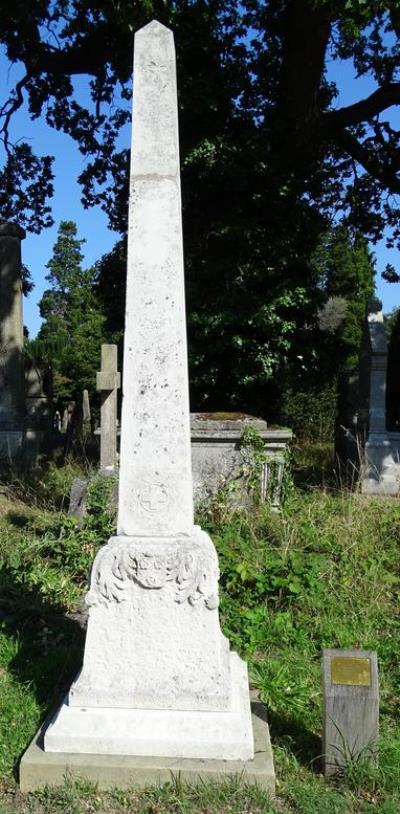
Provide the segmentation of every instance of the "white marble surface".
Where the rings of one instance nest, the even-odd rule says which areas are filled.
[[[253,738],[246,666],[235,654],[231,654],[232,680],[231,708],[224,712],[206,712],[158,709],[116,709],[72,707],[65,703],[60,709],[54,722],[49,726],[45,735],[45,750],[52,752],[77,752],[85,754],[154,755],[162,757],[202,758],[246,761],[254,757]]]
[[[183,273],[175,63],[172,33],[154,21],[135,37],[133,175],[128,246],[128,271],[121,441],[118,533],[98,553],[92,568],[88,595],[89,617],[83,667],[54,723],[45,734],[45,750],[57,752],[140,755],[247,761],[253,758],[253,741],[246,665],[233,653],[220,628],[218,610],[218,558],[210,537],[193,523],[185,311]]]
[[[368,326],[371,358],[370,367],[369,416],[368,438],[365,447],[365,452],[361,482],[361,489],[364,494],[398,495],[400,488],[400,468],[398,462],[394,460],[391,443],[386,428],[386,389],[388,345],[381,306],[378,300],[372,307],[368,315]]]
[[[87,596],[89,619],[83,667],[80,675],[70,690],[69,701],[70,706],[127,707],[204,710],[227,710],[230,704],[231,683],[228,640],[221,634],[218,611],[218,560],[213,543],[205,532],[196,526],[192,537],[158,538],[114,537],[97,554],[91,573],[90,591]]]
[[[174,44],[172,32],[154,20],[137,33],[135,39],[131,184],[129,213],[128,263],[120,458],[118,533],[127,535],[166,536],[181,533],[191,535],[193,514],[186,335],[176,81]]]

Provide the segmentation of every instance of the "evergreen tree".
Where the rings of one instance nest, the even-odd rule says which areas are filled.
[[[315,273],[314,312],[310,317],[306,330],[296,332],[293,338],[293,344],[298,350],[298,356],[293,355],[293,362],[286,370],[281,380],[283,411],[283,416],[296,432],[320,440],[332,440],[336,413],[337,387],[341,390],[349,372],[358,368],[367,303],[374,293],[375,262],[366,240],[359,234],[353,234],[345,227],[338,227],[323,233],[312,259]]]
[[[364,237],[359,234],[352,235],[344,226],[330,230],[324,235],[315,254],[315,260],[320,278],[320,283],[328,303],[334,300],[345,303],[345,312],[336,330],[326,332],[331,336],[331,342],[327,336],[327,357],[323,367],[327,369],[343,370],[357,367],[364,325],[367,302],[373,296],[375,288],[375,260]],[[335,350],[332,360],[333,347]]]
[[[78,239],[76,224],[70,221],[62,221],[59,226],[58,237],[53,249],[53,255],[47,265],[49,272],[46,277],[51,287],[45,291],[39,305],[43,322],[36,340],[32,342],[32,351],[37,356],[48,359],[52,368],[54,397],[61,402],[72,399],[80,400],[83,389],[87,388],[91,397],[95,394],[96,372],[99,368],[100,362],[101,343],[104,339],[104,318],[94,291],[95,268],[82,269],[83,256],[81,250],[84,240]]]

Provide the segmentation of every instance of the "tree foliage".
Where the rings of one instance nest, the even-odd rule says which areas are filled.
[[[315,304],[320,303],[315,318],[308,323],[307,330],[300,331],[296,336],[295,347],[299,349],[301,365],[291,365],[281,378],[282,386],[283,414],[296,433],[309,436],[317,440],[331,440],[333,436],[336,408],[336,395],[337,383],[345,379],[348,373],[358,368],[367,304],[374,292],[375,260],[364,237],[357,234],[353,236],[349,230],[342,226],[329,230],[321,236],[313,256],[316,283]]]
[[[0,111],[3,142],[7,158],[3,181],[8,184],[8,214],[36,230],[49,223],[48,196],[51,192],[51,158],[34,156],[28,144],[12,146],[12,117],[22,104],[28,104],[32,117],[43,116],[49,125],[74,137],[86,162],[80,177],[84,204],[104,207],[112,227],[124,235],[127,223],[129,151],[121,148],[120,136],[130,117],[132,47],[134,31],[154,17],[174,30],[177,48],[184,227],[193,407],[213,409],[225,405],[271,413],[273,403],[279,405],[285,370],[302,377],[320,361],[317,314],[328,296],[348,296],[341,291],[324,291],[314,259],[316,248],[333,223],[342,222],[353,242],[361,232],[365,238],[378,239],[389,224],[391,244],[399,241],[399,133],[391,122],[390,108],[400,101],[399,60],[399,15],[397,2],[377,0],[193,0],[101,0],[95,3],[91,0],[19,0],[0,9],[0,37],[10,61],[18,63],[23,73]],[[122,330],[124,242],[96,268],[97,290],[106,307],[111,330]],[[331,59],[352,60],[359,79],[369,77],[375,85],[371,93],[344,107],[337,104],[337,88],[327,77],[327,65]],[[74,91],[74,76],[87,75],[92,103],[85,107]],[[18,170],[23,181],[19,193],[15,168],[17,146],[24,151],[18,157]],[[29,186],[34,176],[36,186],[33,210]],[[118,306],[113,315],[108,294],[112,291]],[[353,349],[356,327],[351,332],[346,353]]]
[[[53,390],[55,399],[61,403],[73,399],[81,400],[83,389],[87,388],[92,398],[96,391],[95,377],[100,365],[100,352],[103,335],[104,318],[96,298],[94,288],[95,272],[93,268],[83,269],[81,247],[84,241],[77,238],[76,224],[70,221],[62,221],[59,226],[58,237],[53,249],[53,254],[47,265],[49,272],[46,277],[51,287],[45,291],[40,302],[40,312],[43,322],[37,338],[30,343],[30,353],[39,361],[51,363],[53,378]]]
[[[333,341],[330,348],[328,343],[328,354],[331,358],[336,369],[350,369],[357,366],[363,331],[367,302],[374,295],[375,261],[364,237],[360,235],[352,236],[344,227],[328,230],[321,240],[314,257],[320,276],[320,284],[328,298],[327,303],[340,301],[345,304],[346,310],[337,326],[337,330],[330,331]],[[324,368],[330,370],[332,366],[327,359]]]
[[[398,38],[400,30],[397,0],[352,0],[346,3],[335,0],[249,0],[217,0],[213,2],[177,0],[135,0],[104,0],[94,3],[90,0],[21,0],[3,3],[0,13],[0,37],[10,61],[21,64],[24,72],[1,109],[3,143],[8,157],[4,180],[16,196],[15,159],[20,177],[36,177],[35,212],[27,213],[28,195],[14,198],[15,216],[24,217],[33,229],[49,219],[44,202],[50,191],[50,162],[47,157],[35,158],[28,144],[12,146],[11,117],[26,102],[33,117],[43,115],[49,125],[72,135],[88,163],[81,175],[85,203],[104,205],[115,228],[125,229],[127,150],[118,150],[117,135],[130,116],[125,102],[130,96],[132,42],[134,30],[155,17],[175,30],[178,54],[183,159],[194,149],[200,166],[206,168],[211,156],[207,145],[224,161],[223,143],[228,142],[224,157],[231,159],[239,131],[251,134],[250,157],[255,160],[255,140],[258,160],[265,165],[263,181],[270,191],[292,198],[306,194],[320,206],[344,213],[349,223],[378,238],[385,221],[391,222],[397,240],[398,209],[394,198],[400,188],[398,159],[399,133],[390,123],[388,110],[400,101]],[[353,60],[358,77],[371,76],[377,89],[349,106],[336,107],[337,87],[326,80],[326,63],[333,58]],[[84,108],[74,96],[73,78],[80,73],[90,77],[91,109]]]

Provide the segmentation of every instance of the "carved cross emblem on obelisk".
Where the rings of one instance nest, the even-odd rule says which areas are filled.
[[[142,508],[150,512],[156,512],[164,506],[168,500],[168,494],[166,488],[163,484],[146,484],[139,493],[139,501]]]

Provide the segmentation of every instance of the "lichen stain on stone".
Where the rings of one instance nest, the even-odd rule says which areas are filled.
[[[196,419],[208,421],[227,421],[231,420],[233,421],[249,419],[253,417],[245,413],[235,412],[216,412],[208,413],[196,413]]]

